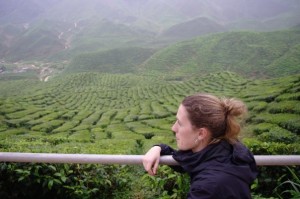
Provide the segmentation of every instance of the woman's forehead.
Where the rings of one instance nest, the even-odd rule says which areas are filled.
[[[186,108],[181,104],[178,109],[178,111],[176,116],[178,119],[187,118],[188,114]]]

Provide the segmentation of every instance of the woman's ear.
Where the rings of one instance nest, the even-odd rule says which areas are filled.
[[[198,133],[198,139],[200,140],[204,140],[208,138],[210,134],[209,133],[208,129],[206,128],[199,128]]]

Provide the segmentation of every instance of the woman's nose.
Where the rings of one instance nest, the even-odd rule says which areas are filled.
[[[171,128],[171,129],[175,134],[176,132],[176,127],[175,129],[176,123],[174,123]]]

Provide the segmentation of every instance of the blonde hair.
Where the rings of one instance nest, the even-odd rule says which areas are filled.
[[[195,128],[200,128],[204,127],[208,129],[212,134],[212,139],[226,139],[229,143],[234,143],[238,140],[238,136],[242,127],[237,119],[240,116],[244,116],[247,111],[246,105],[242,101],[232,98],[219,98],[213,95],[204,93],[200,93],[190,96],[186,97],[182,102],[182,104],[186,109],[188,113],[189,119]]]

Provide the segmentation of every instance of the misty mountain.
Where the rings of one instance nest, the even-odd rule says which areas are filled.
[[[11,0],[0,2],[0,54],[0,58],[9,61],[32,60],[67,60],[82,53],[104,51],[127,47],[155,48],[159,49],[179,40],[187,40],[205,34],[236,30],[271,31],[295,27],[300,24],[300,2],[296,0],[287,1],[283,0],[207,0],[198,1],[170,0],[83,0]]]
[[[105,18],[131,24],[140,21],[149,21],[147,22],[158,25],[161,27],[169,26],[199,17],[208,17],[222,23],[228,23],[239,20],[264,20],[288,13],[297,13],[299,10],[299,2],[295,0],[286,1],[282,0],[266,0],[262,1],[258,0],[212,0],[193,1],[175,0],[88,0],[84,1],[80,0],[45,0],[41,1],[37,0],[12,0],[0,2],[0,9],[1,22],[27,23],[37,19],[45,17],[49,19],[67,21],[76,21],[96,16],[101,19]]]
[[[207,18],[201,17],[202,18],[197,18],[189,21],[178,24],[175,25],[164,31],[161,35],[162,37],[182,39],[189,39],[202,35],[213,33],[224,32],[226,31],[226,27],[223,26]]]

